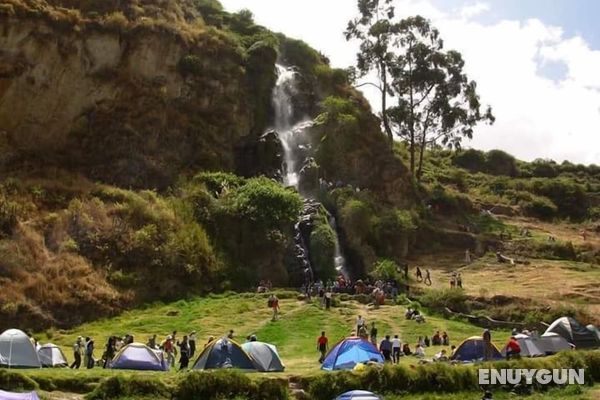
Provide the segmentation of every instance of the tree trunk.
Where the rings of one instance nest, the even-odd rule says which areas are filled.
[[[388,89],[387,78],[387,73],[385,67],[382,62],[380,66],[382,86],[382,113],[381,111],[384,128],[388,137],[390,148],[393,150],[394,139],[392,130],[390,126],[387,114],[387,93]]]
[[[422,139],[420,145],[419,165],[416,177],[417,177],[417,181],[419,182],[421,181],[422,173],[423,162],[424,158],[424,154],[426,146],[426,131],[424,131],[422,135]]]

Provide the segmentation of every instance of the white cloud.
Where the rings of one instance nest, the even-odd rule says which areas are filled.
[[[466,61],[466,69],[471,78],[477,81],[483,102],[492,104],[497,120],[494,126],[477,127],[475,139],[468,145],[481,149],[501,148],[523,159],[552,158],[558,161],[568,159],[578,162],[600,164],[600,73],[600,51],[592,49],[581,37],[566,37],[561,28],[547,25],[536,19],[522,21],[508,20],[486,25],[476,21],[474,17],[489,10],[489,5],[481,2],[450,12],[444,12],[426,0],[398,0],[397,10],[404,16],[418,13],[431,19],[441,32],[447,48],[453,48],[462,52]],[[221,0],[229,10],[248,8],[254,12],[258,22],[293,37],[301,38],[330,57],[333,66],[344,67],[354,63],[357,43],[346,43],[342,34],[348,20],[355,16],[355,0],[305,0],[301,2],[293,0]],[[540,74],[540,62],[559,62],[565,65],[568,71],[565,77],[559,81],[552,80]],[[367,91],[366,95],[377,106],[377,97]]]
[[[490,10],[490,6],[488,3],[478,2],[473,4],[465,6],[460,10],[460,16],[466,19],[472,18],[486,12]]]

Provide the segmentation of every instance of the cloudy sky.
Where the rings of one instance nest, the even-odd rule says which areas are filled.
[[[466,70],[471,79],[476,80],[483,102],[492,105],[497,121],[492,127],[482,126],[477,128],[475,138],[467,146],[483,149],[501,148],[523,159],[550,158],[560,162],[566,159],[576,162],[600,164],[600,30],[596,19],[600,12],[600,0],[397,0],[397,12],[404,16],[420,14],[430,19],[439,29],[447,47],[461,51],[466,59]],[[335,67],[345,67],[354,64],[357,44],[346,42],[342,34],[348,21],[356,15],[356,0],[221,0],[227,10],[232,11],[247,8],[253,12],[257,22],[289,36],[302,39],[328,56]],[[367,96],[375,101],[376,97],[367,92]]]

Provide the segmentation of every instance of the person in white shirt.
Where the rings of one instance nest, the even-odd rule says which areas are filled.
[[[392,340],[392,360],[394,364],[398,364],[400,359],[401,353],[401,341],[398,336],[396,334]]]
[[[447,353],[445,349],[443,349],[434,356],[433,359],[435,361],[440,361],[438,362],[447,361],[449,360]]]
[[[366,320],[360,315],[359,315],[356,322],[356,331],[357,337],[360,333],[362,327],[363,328],[366,330]]]
[[[414,352],[414,356],[418,358],[424,358],[425,356],[425,352],[423,347],[419,344],[418,344]]]

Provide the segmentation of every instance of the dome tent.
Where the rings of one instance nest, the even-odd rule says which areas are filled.
[[[0,400],[40,400],[36,392],[35,391],[26,393],[16,393],[0,390]]]
[[[570,343],[574,345],[577,349],[594,348],[600,347],[600,340],[594,331],[587,328],[574,319],[569,317],[561,317],[553,322],[548,328],[545,333],[555,333],[563,337]]]
[[[382,400],[382,398],[374,393],[362,390],[354,390],[345,393],[337,397],[335,400]]]
[[[233,368],[248,372],[256,372],[258,368],[254,361],[250,357],[242,348],[239,344],[232,340],[225,337],[217,340],[214,340],[205,347],[200,354],[194,364],[193,369],[205,370],[210,369]]]
[[[463,341],[456,349],[454,353],[451,357],[451,360],[466,362],[470,362],[483,361],[485,354],[484,350],[485,348],[485,344],[482,337],[478,336],[474,336]],[[502,359],[502,355],[496,346],[491,342],[490,360],[498,360]]]
[[[154,350],[143,344],[139,343],[132,343],[123,347],[114,357],[111,366],[112,369],[136,370],[141,371],[163,371],[167,370],[162,353]]]
[[[546,351],[546,354],[554,354],[566,350],[571,350],[572,346],[566,339],[559,335],[555,333],[549,332],[551,333],[544,333],[541,337],[542,342],[544,346],[544,350]]]
[[[10,329],[0,334],[0,367],[17,368],[41,368],[41,364],[36,350],[29,337],[22,331],[15,329]]]
[[[259,371],[264,372],[283,372],[285,368],[274,345],[256,341],[251,341],[243,344],[241,347],[254,361]]]
[[[65,367],[69,365],[64,354],[61,349],[57,346],[53,344],[45,344],[38,349],[38,357],[42,366],[45,367]]]
[[[366,363],[370,362],[383,363],[384,359],[382,355],[372,343],[364,339],[357,337],[349,337],[341,341],[334,346],[325,357],[321,368],[328,371],[347,369],[353,369],[359,363]]]
[[[541,338],[522,334],[518,334],[514,336],[518,343],[521,350],[520,357],[540,357],[546,355],[546,348]],[[501,352],[502,356],[506,356],[508,345],[506,345]]]

